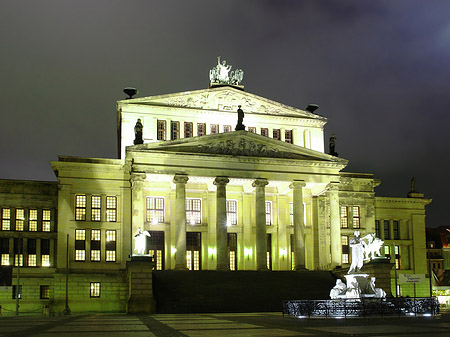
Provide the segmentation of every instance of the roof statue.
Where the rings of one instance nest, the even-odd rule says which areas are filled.
[[[232,66],[226,64],[226,60],[223,60],[221,64],[220,56],[218,56],[218,62],[216,66],[210,70],[209,76],[210,78],[210,82],[213,83],[229,84],[234,85],[239,85],[243,78],[243,69],[238,69],[231,71]]]

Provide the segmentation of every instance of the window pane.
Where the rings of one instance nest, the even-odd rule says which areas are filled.
[[[94,221],[100,221],[101,219],[101,196],[92,196],[91,199],[91,220]]]
[[[106,213],[106,221],[109,222],[116,222],[117,220],[117,198],[114,196],[107,196],[106,199],[107,204]]]
[[[100,297],[100,283],[98,282],[91,282],[90,285],[90,297]]]
[[[29,231],[37,231],[37,209],[30,209],[29,212]]]
[[[84,195],[76,195],[75,206],[75,220],[82,221],[86,220],[86,196]]]
[[[23,231],[24,229],[24,219],[25,221],[24,209],[16,209],[16,231]]]

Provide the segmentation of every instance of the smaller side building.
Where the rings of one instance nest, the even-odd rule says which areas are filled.
[[[438,297],[439,302],[442,304],[450,305],[450,226],[442,226],[435,228],[426,228],[427,246],[427,256],[428,268],[432,275],[432,281],[433,295]]]

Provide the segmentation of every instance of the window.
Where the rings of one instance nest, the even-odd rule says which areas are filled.
[[[224,125],[223,127],[223,131],[224,133],[231,132],[232,130],[232,129],[231,125]]]
[[[291,130],[285,130],[285,142],[293,144],[293,131]]]
[[[202,136],[206,135],[206,123],[197,123],[197,136]]]
[[[116,231],[114,230],[107,230],[106,233],[106,243],[105,247],[106,251],[106,261],[109,262],[115,262],[116,260]]]
[[[201,232],[186,232],[186,256],[187,268],[190,270],[200,270],[201,268],[200,254],[201,246]]]
[[[117,198],[114,196],[107,196],[106,199],[106,221],[109,222],[116,222],[117,220]]]
[[[193,136],[193,123],[191,122],[184,122],[184,138],[189,138]]]
[[[29,231],[37,231],[37,209],[30,209],[29,212]]]
[[[290,239],[291,257],[291,270],[295,271],[295,252],[294,235],[292,234],[290,234]]]
[[[381,234],[380,229],[380,222],[379,220],[375,220],[375,234],[377,238],[380,238]]]
[[[10,258],[9,251],[9,238],[0,238],[0,250],[1,258],[0,265],[5,266],[6,266],[10,265],[9,258]]]
[[[400,256],[400,250],[399,246],[395,246],[395,268],[397,269],[401,269]]]
[[[389,259],[390,259],[390,246],[385,245],[384,248],[384,256]]]
[[[25,221],[24,209],[16,209],[16,215],[15,230],[18,231],[23,231],[24,229],[24,219]]]
[[[27,265],[30,267],[35,267],[36,265],[36,254],[28,254],[28,258]]]
[[[348,264],[349,262],[349,241],[348,236],[341,236],[342,254],[342,263],[344,264]]]
[[[15,286],[14,284],[12,287],[12,299],[16,299],[18,297],[20,300],[22,297],[22,285],[18,285],[20,286],[17,288],[16,284]],[[17,289],[18,289],[18,293],[17,294]]]
[[[290,221],[290,225],[292,226],[294,225],[294,221],[293,206],[293,202],[290,202],[289,207]]]
[[[384,220],[384,238],[385,240],[389,240],[390,238],[390,221],[388,220]]]
[[[261,128],[261,135],[264,136],[269,137],[269,132],[268,128]]]
[[[40,299],[49,299],[50,297],[50,292],[49,285],[40,285]]]
[[[178,121],[171,121],[171,140],[175,140],[180,138],[180,125]]]
[[[41,266],[44,267],[50,267],[50,240],[48,239],[41,239]]]
[[[51,211],[49,210],[43,210],[42,230],[42,231],[49,232],[50,232],[51,228],[50,226],[51,224]]]
[[[91,220],[94,221],[100,221],[101,219],[101,196],[98,196],[95,195],[91,196]]]
[[[345,206],[341,206],[340,209],[340,218],[341,228],[348,228],[348,208]]]
[[[28,258],[27,265],[31,267],[35,267],[37,265],[36,246],[36,239],[29,238],[27,241],[27,248]]]
[[[166,139],[166,121],[164,120],[158,120],[157,123],[157,140],[160,140],[165,141]]]
[[[211,124],[210,127],[210,134],[217,134],[219,129],[219,125],[217,124]]]
[[[227,243],[229,254],[229,267],[231,271],[233,271],[237,270],[237,233],[228,233],[227,236]]]
[[[256,133],[256,127],[248,127],[248,131],[254,133]]]
[[[85,238],[86,238],[84,229],[79,229],[75,230],[75,260],[78,261],[85,261],[85,253],[86,247]]]
[[[146,220],[147,222],[151,222],[153,224],[164,223],[164,198],[160,197],[147,197],[146,202]]]
[[[267,255],[267,266],[268,270],[272,270],[272,254],[271,256],[272,250],[272,245],[271,234],[266,234],[267,244],[267,252],[266,257]]]
[[[20,266],[23,266],[23,255],[22,253],[20,254],[15,254],[14,259],[14,266],[18,267],[18,263],[20,263]]]
[[[281,133],[280,129],[273,129],[273,138],[279,140],[281,140]]]
[[[156,266],[156,270],[164,270],[164,248],[165,244],[164,235],[164,231],[150,231],[150,236],[147,241],[148,248],[150,256],[153,256],[153,260]]]
[[[91,261],[97,262],[100,261],[101,238],[101,231],[98,229],[92,229],[91,232],[91,239],[90,243],[91,247],[90,246],[91,252]]]
[[[8,266],[10,265],[9,260],[9,254],[2,253],[1,256],[1,265],[4,266]]]
[[[358,229],[360,228],[360,210],[359,206],[353,206],[352,209],[352,216],[353,228]]]
[[[186,222],[192,225],[198,224],[201,224],[201,199],[186,199]]]
[[[237,200],[227,200],[226,203],[227,221],[227,225],[237,225]]]
[[[93,298],[99,298],[100,296],[100,282],[91,282],[90,285],[90,297]]]
[[[14,264],[14,266],[18,266],[20,263],[20,266],[23,266],[23,243],[24,243],[23,239],[15,238],[13,240]]]
[[[393,222],[393,232],[394,240],[399,240],[400,238],[399,225],[399,221],[395,220]]]
[[[80,221],[85,221],[86,219],[86,195],[76,195],[75,204],[75,220]]]
[[[267,226],[270,226],[272,223],[272,202],[270,201],[266,201],[265,204],[266,223]]]
[[[3,209],[2,210],[2,230],[10,230],[10,219],[11,213],[9,208],[5,208]]]

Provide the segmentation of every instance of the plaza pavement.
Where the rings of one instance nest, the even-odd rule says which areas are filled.
[[[106,336],[110,337],[177,336],[391,336],[449,336],[450,328],[450,314],[446,313],[438,317],[375,318],[333,319],[296,319],[283,317],[281,313],[218,313],[216,314],[174,314],[136,315],[114,314],[74,315],[66,317],[52,317],[20,316],[0,317],[0,337],[12,336],[17,337],[33,336],[44,337],[77,337]]]

